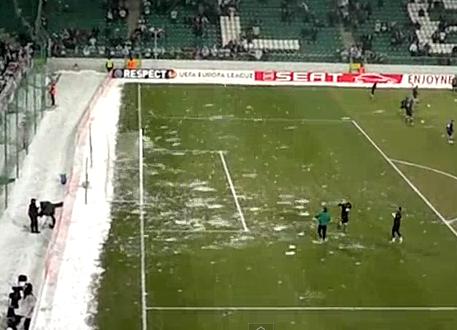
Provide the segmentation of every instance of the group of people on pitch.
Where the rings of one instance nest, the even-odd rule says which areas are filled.
[[[327,239],[327,227],[331,221],[331,217],[329,212],[327,206],[323,206],[322,211],[315,215],[315,219],[316,219],[318,223],[317,232],[320,242],[325,242]],[[398,206],[398,209],[392,214],[393,218],[393,224],[391,232],[391,241],[395,242],[397,238],[402,244],[403,238],[400,232],[400,228],[402,216],[402,208]],[[338,228],[342,229],[345,233],[349,222],[349,215],[352,208],[352,204],[346,200],[345,202],[339,203],[338,206],[341,210],[341,215],[338,224]]]
[[[405,122],[410,125],[414,125],[414,119],[413,114],[414,106],[418,101],[419,92],[418,90],[418,86],[415,86],[412,90],[412,95],[407,96],[401,101],[400,105],[400,109],[405,110]],[[454,120],[450,120],[446,125],[446,131],[447,139],[449,144],[454,144]],[[370,95],[373,99],[377,88],[377,81],[372,86]],[[453,89],[455,92],[457,89],[457,76],[455,76],[452,83]]]

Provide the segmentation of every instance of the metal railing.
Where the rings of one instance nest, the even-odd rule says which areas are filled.
[[[29,57],[22,60],[17,71],[8,81],[6,86],[0,93],[0,204],[0,212],[7,208],[8,204],[8,193],[10,184],[20,177],[20,170],[23,159],[28,152],[28,147],[37,130],[38,124],[41,119],[46,108],[47,87],[46,86],[46,70],[44,58],[33,59]]]

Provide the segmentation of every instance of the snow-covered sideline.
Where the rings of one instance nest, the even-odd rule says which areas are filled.
[[[65,198],[67,204],[62,215],[62,224],[67,223],[66,234],[56,238],[48,254],[51,259],[48,263],[44,283],[39,299],[33,323],[33,329],[38,330],[82,330],[91,328],[91,322],[89,318],[93,313],[95,298],[94,279],[98,278],[102,271],[99,261],[103,245],[108,235],[110,226],[110,206],[109,201],[113,192],[112,181],[112,171],[115,153],[115,146],[121,98],[121,84],[114,80],[107,80],[99,91],[99,95],[90,107],[88,121],[80,126],[80,138],[77,142],[72,180],[69,184],[70,189]],[[87,203],[85,205],[85,189],[81,186],[85,179],[85,160],[89,160],[88,175],[89,185]],[[89,135],[91,136],[93,153],[93,164],[90,168],[90,160]],[[90,125],[90,135],[88,131]]]
[[[41,286],[42,273],[47,247],[53,232],[40,222],[41,234],[31,234],[27,212],[30,199],[34,197],[38,200],[62,201],[66,188],[59,183],[59,173],[69,173],[73,162],[74,150],[74,144],[76,133],[75,129],[80,121],[88,102],[105,76],[94,73],[79,73],[62,73],[57,86],[57,100],[58,106],[52,110],[46,112],[38,127],[37,132],[29,148],[29,152],[22,165],[20,178],[14,183],[10,192],[8,209],[4,212],[0,220],[0,315],[6,313],[7,303],[7,297],[12,285],[16,283],[18,274],[26,274],[34,285],[36,290]]]

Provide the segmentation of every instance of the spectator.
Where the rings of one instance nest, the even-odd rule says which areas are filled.
[[[143,5],[143,11],[144,15],[149,16],[151,13],[151,9],[152,5],[150,1],[145,1]]]
[[[170,13],[170,18],[173,23],[176,23],[178,19],[178,11],[176,10],[172,10]]]
[[[119,10],[119,17],[122,19],[126,19],[128,15],[128,12],[126,7],[121,7]]]
[[[302,1],[298,6],[301,11],[301,13],[303,17],[304,21],[308,21],[309,19],[310,14],[310,10],[308,4],[304,1]]]
[[[374,32],[378,34],[381,32],[381,22],[380,20],[376,20],[374,28]]]
[[[254,38],[258,38],[260,35],[260,26],[257,24],[255,24],[252,28],[252,34]]]
[[[409,48],[409,51],[411,56],[417,56],[418,54],[418,47],[416,42],[415,42],[411,43],[411,44]]]
[[[442,29],[439,33],[439,41],[440,43],[444,43],[447,35],[445,31],[443,30]]]
[[[113,21],[114,17],[113,18],[113,13],[111,9],[109,9],[107,10],[106,19],[108,23],[109,23]]]

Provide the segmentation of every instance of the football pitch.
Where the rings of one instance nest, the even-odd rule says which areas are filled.
[[[399,102],[411,91],[399,90],[379,90],[372,100],[367,90],[351,89],[142,85],[127,84],[124,89],[114,170],[115,188],[112,209],[113,222],[102,260],[105,272],[100,286],[96,322],[99,329],[155,329],[188,330],[231,329],[241,330],[344,329],[455,329],[457,324],[457,202],[457,150],[445,139],[445,125],[457,112],[457,96],[449,91],[420,91],[414,127],[405,125]],[[329,240],[322,244],[317,240],[315,216],[325,202],[333,218],[328,231]],[[389,242],[393,213],[398,206],[403,206],[404,218],[402,224],[403,244]],[[346,234],[337,228],[339,213],[338,203],[347,199],[354,205]]]

